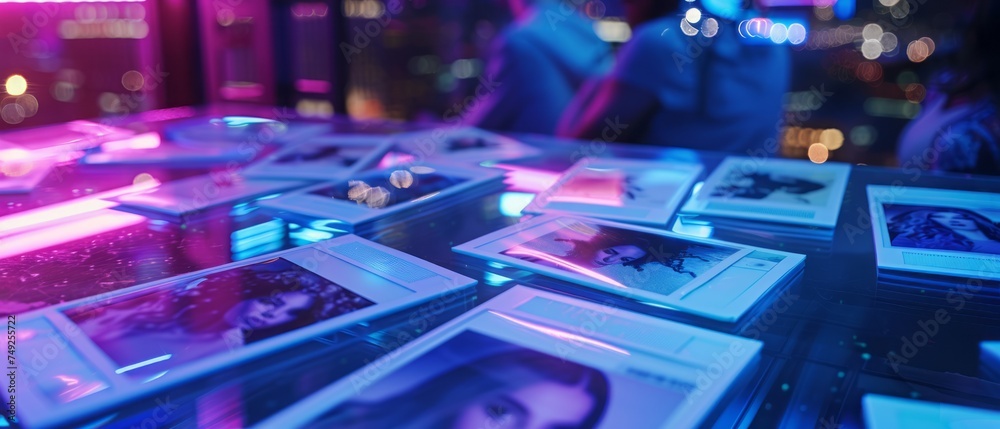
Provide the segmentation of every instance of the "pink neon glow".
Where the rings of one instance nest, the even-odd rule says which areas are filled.
[[[159,186],[160,182],[154,179],[127,186],[61,203],[22,212],[0,218],[0,237],[12,234],[21,230],[32,228],[50,222],[58,221],[112,207],[117,206],[115,202],[105,201],[104,199],[126,194],[155,188]]]
[[[143,2],[146,0],[0,0],[0,4],[7,3],[104,3],[127,2]]]
[[[77,382],[71,385],[70,385],[58,395],[62,398],[63,402],[70,402],[108,388],[108,385],[102,382],[94,381],[81,385],[78,379]],[[67,376],[57,375],[56,377],[62,380],[64,378],[72,378]]]
[[[260,84],[245,84],[247,85],[233,86],[223,86],[219,91],[223,98],[231,100],[250,99],[256,98],[262,96],[264,93],[264,87]]]
[[[413,163],[416,159],[413,155],[397,152],[389,152],[380,160],[376,168],[381,169],[388,168],[400,165]]]
[[[302,79],[295,80],[295,86],[298,91],[302,92],[322,94],[329,92],[331,87],[330,82],[322,80]]]
[[[149,121],[156,122],[190,117],[194,116],[197,112],[193,107],[177,107],[175,108],[169,108],[144,112],[139,114],[139,119],[143,121]]]
[[[35,337],[38,331],[31,329],[22,329],[17,332],[16,337],[18,341],[24,341]]]
[[[72,386],[76,385],[80,383],[80,380],[74,377],[72,377],[64,375],[56,375],[55,377],[61,381],[62,381],[68,386]]]
[[[517,246],[506,251],[505,254],[516,256],[527,256],[547,261],[557,265],[558,266],[610,284],[619,287],[626,288],[626,286],[609,277],[605,276],[594,271],[576,264],[564,260],[558,257],[539,251],[521,246]]]
[[[618,353],[626,355],[631,355],[628,351],[610,344],[597,340],[557,329],[544,326],[518,318],[490,310],[490,313],[519,325],[562,340],[569,341],[575,341]]]
[[[154,132],[148,132],[124,139],[120,140],[106,142],[101,145],[102,151],[107,152],[130,149],[151,149],[159,147],[161,143],[161,139],[158,133]]]
[[[557,195],[550,197],[549,201],[554,201],[570,203],[577,203],[594,205],[611,206],[619,207],[624,205],[620,197],[618,198],[611,198],[591,197],[567,195],[567,196]]]
[[[504,181],[508,186],[508,190],[525,192],[538,193],[553,186],[561,175],[561,173],[535,169],[520,166],[500,163],[493,166],[508,171]]]
[[[50,247],[138,224],[147,220],[144,216],[106,209],[99,211],[82,215],[69,221],[33,230],[29,233],[22,233],[3,238],[3,246],[0,246],[0,259],[6,258]]]

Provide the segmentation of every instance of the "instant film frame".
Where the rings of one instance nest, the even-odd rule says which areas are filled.
[[[659,306],[729,323],[737,321],[773,288],[783,283],[803,265],[806,256],[714,240],[695,238],[655,229],[600,220],[559,215],[545,215],[506,228],[452,248],[456,252],[516,267]],[[603,246],[589,246],[595,256],[592,264],[590,255],[574,255],[580,247],[587,251],[589,243],[608,242]],[[645,255],[623,248],[634,242]],[[572,249],[558,251],[553,245],[571,243]],[[642,271],[628,264],[646,261]],[[608,249],[618,249],[610,256]],[[603,236],[612,236],[614,240],[606,240]],[[626,254],[631,260],[623,263]]]
[[[152,189],[120,196],[111,199],[125,207],[145,212],[164,213],[175,216],[180,216],[216,206],[263,197],[296,188],[307,186],[309,182],[286,180],[268,180],[246,179],[241,176],[224,177],[221,181],[212,176],[199,176],[190,178],[169,182]]]
[[[127,138],[136,134],[129,130],[83,120],[79,120],[55,125],[0,133],[0,147],[10,144],[24,149],[32,153],[32,158],[38,159],[57,156],[73,152],[87,150],[98,146],[103,143]]]
[[[565,212],[625,222],[659,226],[666,225],[688,193],[703,169],[701,164],[638,160],[584,158],[565,172],[551,188],[539,194],[522,210],[526,213]]]
[[[216,144],[230,145],[244,143],[264,144],[269,143],[285,144],[296,142],[332,131],[332,125],[328,123],[301,121],[285,121],[252,116],[231,115],[218,117],[206,116],[174,122],[164,127],[164,135],[169,139],[183,145],[197,147]]]
[[[871,185],[867,188],[878,267],[884,269],[995,280],[1000,279],[1000,195],[980,192],[921,188]]]
[[[476,192],[476,188],[495,182],[499,183],[504,175],[502,171],[474,166],[459,166],[447,164],[426,164],[407,168],[390,168],[365,172],[350,180],[320,184],[290,193],[281,197],[260,202],[260,206],[350,225],[356,225],[443,200],[463,193]],[[394,202],[390,200],[395,192],[412,190],[420,195],[407,195],[415,198]],[[419,190],[426,182],[430,188]]]
[[[873,394],[865,394],[862,399],[865,426],[869,429],[945,428],[979,428],[1000,427],[1000,411],[989,410],[970,407]]]
[[[275,253],[43,309],[18,316],[18,342],[19,380],[17,402],[21,422],[29,427],[55,427],[95,418],[126,402],[183,383],[206,373],[222,370],[357,324],[389,315],[447,293],[452,293],[473,286],[476,281],[403,253],[351,235],[347,235],[308,246]],[[160,353],[165,341],[145,341],[142,349],[117,347],[145,337],[177,334],[177,329],[136,331],[142,326],[132,322],[136,316],[148,323],[150,310],[132,304],[153,297],[197,296],[208,288],[212,296],[194,305],[231,306],[247,314],[257,314],[240,320],[249,321],[268,316],[256,309],[260,299],[220,304],[229,284],[213,289],[205,284],[226,276],[239,287],[255,287],[242,275],[250,268],[272,265],[278,262],[295,268],[295,278],[310,278],[314,283],[282,287],[265,296],[268,300],[282,299],[289,302],[317,281],[323,282],[324,292],[315,298],[328,308],[336,310],[331,317],[293,326],[271,336],[266,335],[268,326],[253,324],[225,332],[224,339],[213,336],[208,342],[185,327],[178,336],[185,340],[175,344],[179,354],[193,348],[203,351],[178,365],[170,361],[177,356],[169,354],[122,367],[123,355],[131,353]],[[291,271],[268,272],[264,271],[256,279],[266,279],[268,287],[288,284],[283,276]],[[95,329],[92,320],[110,321],[112,328]],[[113,338],[114,327],[127,327],[127,335]],[[189,318],[196,323],[216,322],[216,318],[198,318],[196,314]],[[31,360],[38,354],[46,357],[44,364],[34,365]],[[114,314],[122,309],[135,313],[126,318]],[[197,313],[200,308],[188,306],[182,310]],[[277,304],[268,311],[280,313]],[[215,347],[225,341],[226,349]],[[231,320],[227,311],[224,321]]]
[[[555,399],[563,407],[536,405],[516,394],[502,395],[510,403],[512,427],[517,427],[517,418],[540,406],[563,414],[573,404],[590,403],[588,408],[570,411],[576,417],[560,416],[566,426],[574,426],[582,419],[601,428],[649,427],[694,428],[718,405],[725,393],[756,360],[763,345],[757,341],[714,332],[574,298],[517,286],[327,387],[260,423],[257,427],[405,427],[391,422],[395,416],[412,426],[415,418],[432,420],[435,413],[445,413],[447,406],[465,411],[454,414],[465,416],[474,411],[485,389],[482,382],[500,384],[489,393],[498,395],[526,384],[538,391],[545,387],[573,385],[586,392],[590,400],[568,401],[564,395],[539,396],[538,400]],[[471,367],[473,376],[459,379],[467,394],[453,401],[439,397],[454,392],[441,388],[423,408],[419,402],[428,400],[427,395],[413,396],[427,386],[437,386],[451,374],[466,372]],[[343,410],[357,417],[348,424],[319,420],[339,417]],[[548,363],[548,375],[539,375],[536,366]],[[473,427],[487,427],[496,422],[479,420]],[[413,401],[391,400],[410,393]],[[440,425],[416,423],[420,427],[446,427]],[[406,408],[415,408],[413,417],[406,415]],[[378,397],[386,409],[379,408]]]
[[[851,168],[850,164],[832,163],[817,164],[807,161],[767,158],[727,157],[706,180],[701,188],[682,208],[683,213],[775,222],[780,223],[835,228]]]
[[[397,134],[391,137],[397,147],[416,156],[419,161],[444,159],[448,161],[478,163],[489,161],[506,161],[531,157],[542,154],[540,150],[514,139],[473,127],[460,126],[435,128],[423,131]]]
[[[312,138],[302,143],[288,146],[269,155],[264,159],[246,168],[243,172],[246,177],[324,180],[334,180],[347,179],[358,172],[376,164],[391,147],[391,143],[387,137],[374,135],[338,135],[334,134]]]

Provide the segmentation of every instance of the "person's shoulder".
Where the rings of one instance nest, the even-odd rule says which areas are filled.
[[[643,46],[666,48],[683,48],[691,37],[686,35],[681,31],[680,18],[673,16],[666,16],[649,21],[640,25],[633,30],[631,38],[628,43]]]

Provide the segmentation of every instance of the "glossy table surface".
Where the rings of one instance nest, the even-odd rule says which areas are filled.
[[[906,345],[935,315],[936,307],[881,299],[879,292],[865,186],[872,184],[987,191],[1000,191],[1000,179],[946,175],[915,169],[901,170],[856,165],[852,172],[831,249],[807,252],[805,277],[790,289],[786,304],[734,331],[740,335],[757,337],[765,343],[764,356],[748,384],[740,386],[715,418],[717,427],[862,427],[861,395],[872,393],[1000,409],[1000,383],[987,380],[980,367],[979,341],[1000,339],[1000,322],[942,301],[941,306],[950,316],[924,346],[911,349]],[[48,241],[20,252],[0,238],[4,257],[0,261],[0,313],[16,314],[50,305],[88,297],[277,250],[307,244],[324,236],[286,219],[278,219],[250,205],[220,207],[186,220],[150,217],[120,227],[99,229],[67,242],[56,236],[37,237]],[[452,252],[449,248],[519,221],[518,209],[531,197],[523,189],[539,178],[553,177],[582,156],[641,158],[702,162],[707,176],[726,154],[596,142],[567,141],[535,136],[518,136],[524,142],[544,149],[544,157],[502,165],[509,174],[508,190],[458,204],[435,214],[380,227],[365,237],[477,279],[478,303],[490,298],[517,283],[572,293],[573,289],[560,282],[527,273],[491,272]],[[224,375],[224,382],[214,379],[168,392],[185,412],[170,415],[171,423],[180,427],[225,427],[249,425],[396,346],[362,340],[343,352],[310,360],[276,378],[263,375],[273,369],[248,366]],[[91,166],[62,164],[30,194],[0,195],[0,222],[18,215],[44,213],[56,204],[131,185],[137,176],[144,173],[164,182],[220,170],[225,166],[172,168],[165,166]],[[357,123],[336,120],[332,129],[342,133],[380,133],[427,127],[392,123]],[[140,115],[118,119],[115,124],[138,131],[160,131],[170,123]],[[250,228],[273,230],[268,242],[249,248],[239,241]],[[187,119],[231,113],[231,106],[182,111]],[[154,404],[146,397],[121,414],[138,413]],[[746,244],[797,251],[779,242],[763,240]],[[274,117],[278,111],[265,110],[239,113]],[[429,328],[455,315],[451,313],[429,320]],[[904,357],[905,362],[887,359],[891,352]],[[315,369],[324,375],[304,377]]]

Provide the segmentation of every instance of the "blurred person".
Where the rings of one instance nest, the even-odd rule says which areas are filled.
[[[788,87],[789,73],[789,56],[786,48],[769,44],[754,45],[746,43],[738,33],[736,23],[707,13],[693,26],[700,30],[696,36],[687,36],[681,30],[680,0],[624,0],[628,23],[634,28],[632,39],[622,47],[613,70],[606,78],[580,92],[563,115],[556,134],[567,137],[608,140],[610,130],[615,140],[657,145],[705,149],[741,153],[763,146],[766,140],[775,138],[782,111],[782,98]],[[710,17],[719,23],[717,33],[707,38],[701,26]]]
[[[511,9],[515,21],[499,35],[488,58],[484,77],[496,85],[483,94],[475,94],[479,99],[463,119],[466,124],[499,131],[553,134],[560,116],[583,83],[608,71],[613,61],[610,46],[595,34],[592,20],[583,15],[585,2],[580,0],[504,0]]]
[[[913,168],[977,174],[1000,175],[1000,112],[997,105],[1000,100],[1000,42],[993,27],[1000,21],[1000,4],[983,0],[968,3],[961,13],[961,21],[969,27],[961,47],[944,61],[951,66],[936,72],[927,85],[927,92],[920,112],[904,129],[900,136],[897,150],[900,166],[905,169]]]

